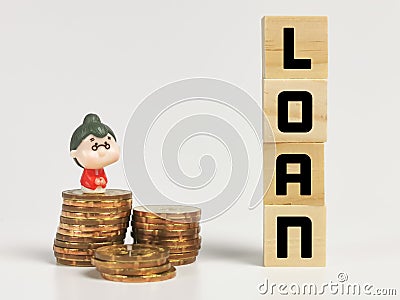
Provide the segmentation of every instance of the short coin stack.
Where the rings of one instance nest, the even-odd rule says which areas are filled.
[[[140,245],[134,244],[132,245],[114,245],[101,247],[95,250],[94,258],[92,258],[92,263],[97,269],[101,273],[102,277],[108,280],[122,282],[152,282],[166,280],[175,277],[176,273],[175,269],[168,260],[169,256],[169,250],[165,248],[149,245]]]
[[[84,193],[80,190],[71,190],[62,192],[63,202],[60,222],[54,242],[53,250],[58,263],[66,265],[77,266],[92,266],[91,261],[95,249],[102,246],[117,244],[123,244],[127,228],[129,225],[129,220],[132,203],[132,195],[130,191],[118,190],[113,190],[109,189],[104,193],[99,194]]]
[[[132,223],[132,236],[136,244],[150,244],[168,248],[170,252],[169,261],[175,266],[193,263],[195,261],[201,246],[201,237],[199,236],[200,228],[199,223],[201,215],[200,209],[196,207],[179,205],[149,205],[148,207],[141,206],[133,208]]]

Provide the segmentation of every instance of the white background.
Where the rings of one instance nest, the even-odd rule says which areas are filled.
[[[238,299],[264,297],[258,294],[257,286],[267,278],[274,282],[330,282],[342,271],[349,275],[349,282],[370,283],[382,288],[399,288],[398,280],[400,239],[398,217],[400,206],[398,193],[400,162],[398,135],[400,64],[400,1],[394,1],[217,1],[213,0],[193,1],[2,1],[0,5],[0,126],[1,130],[0,293],[2,299],[145,299]],[[94,269],[56,266],[52,252],[52,245],[61,208],[61,191],[77,186],[81,171],[68,156],[69,138],[87,112],[96,112],[113,128],[121,142],[125,127],[133,110],[144,97],[161,86],[180,79],[202,76],[222,79],[241,87],[261,103],[261,19],[262,15],[329,15],[329,124],[326,152],[327,268],[262,268],[262,205],[252,211],[247,209],[248,199],[242,199],[223,216],[203,225],[203,247],[197,263],[179,268],[175,279],[160,283],[140,284],[113,283],[101,279]],[[107,169],[111,187],[127,188],[121,161]]]

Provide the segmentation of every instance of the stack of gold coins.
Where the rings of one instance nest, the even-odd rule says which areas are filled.
[[[130,191],[118,190],[113,190],[109,189],[104,193],[84,193],[80,190],[71,190],[62,192],[63,202],[59,226],[56,235],[53,248],[57,262],[61,264],[75,266],[91,266],[91,258],[94,253],[94,249],[103,246],[117,244],[123,244],[127,228],[129,225],[129,220],[132,203],[132,195]]]
[[[199,224],[201,213],[200,209],[196,207],[179,205],[149,205],[148,207],[141,206],[133,208],[132,223],[132,236],[136,244],[149,244],[158,245],[163,247],[167,247],[170,251],[169,261],[175,266],[193,263],[195,261],[201,246],[201,237],[199,236],[200,228]]]
[[[135,244],[131,245],[118,245],[106,246],[96,249],[92,259],[92,263],[97,269],[101,273],[102,277],[108,280],[122,282],[150,282],[166,280],[175,277],[176,273],[175,269],[168,260],[169,256],[169,250],[165,248],[149,245],[140,245]]]

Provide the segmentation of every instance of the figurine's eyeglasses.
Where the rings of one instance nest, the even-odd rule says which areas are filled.
[[[109,148],[110,150],[110,144],[108,144],[105,140],[104,144],[98,144],[97,142],[91,147],[93,151],[97,151],[99,147],[106,147],[104,148],[108,150]]]

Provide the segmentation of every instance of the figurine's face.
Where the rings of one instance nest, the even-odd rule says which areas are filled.
[[[91,135],[85,138],[77,148],[77,149],[70,152],[72,158],[76,158],[81,166],[87,169],[100,169],[117,161],[118,161],[120,154],[120,150],[114,138],[108,133],[105,137],[101,138]]]

